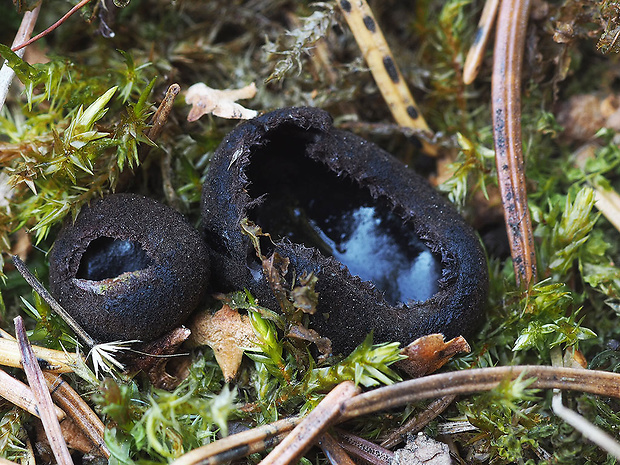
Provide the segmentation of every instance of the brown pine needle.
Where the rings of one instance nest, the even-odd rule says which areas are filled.
[[[104,436],[104,431],[105,427],[103,423],[100,419],[86,403],[82,398],[61,376],[46,372],[43,372],[44,377],[53,399],[72,420],[79,427],[82,432],[106,458],[110,458],[110,452],[105,443]]]
[[[29,45],[50,33],[58,27],[63,23],[71,16],[81,8],[92,0],[82,0],[72,8],[60,19],[45,30],[34,37],[16,46],[13,46],[12,51],[16,52],[17,51]]]
[[[361,391],[352,381],[346,381],[336,386],[317,406],[314,410],[297,425],[290,434],[261,461],[258,465],[286,465],[294,463],[302,456],[305,451],[313,445],[316,439],[341,415],[343,404]]]
[[[325,433],[319,437],[318,444],[331,465],[356,465],[339,443],[328,433]]]
[[[443,412],[454,400],[457,397],[453,395],[439,398],[428,405],[426,409],[399,428],[391,433],[380,445],[385,448],[390,449],[399,444],[405,441],[408,434],[414,434],[420,431],[429,423]]]
[[[167,121],[173,106],[176,97],[180,91],[180,85],[175,83],[170,85],[165,95],[165,96],[152,119],[152,126],[149,130],[147,135],[151,141],[155,141],[161,133]]]
[[[344,402],[342,409],[343,413],[334,421],[337,423],[368,414],[399,407],[422,400],[452,395],[466,395],[494,389],[503,381],[515,379],[523,375],[533,379],[529,389],[551,389],[574,390],[616,398],[620,398],[620,374],[611,372],[593,370],[531,365],[482,368],[437,374],[402,382],[357,395]],[[272,440],[285,434],[302,420],[298,417],[292,417],[236,434],[191,451],[174,461],[172,465],[188,465],[201,464],[218,465],[223,463],[222,458],[238,458],[248,454],[261,451],[273,444]]]
[[[0,396],[17,406],[27,411],[31,414],[38,417],[40,416],[37,407],[36,400],[30,388],[25,384],[14,378],[4,371],[0,369]],[[60,408],[56,407],[54,409],[59,421],[63,420],[65,417],[65,413]]]
[[[474,41],[467,55],[463,71],[463,82],[467,85],[472,83],[476,78],[480,69],[495,20],[500,0],[486,0],[475,34]]]
[[[532,228],[527,199],[521,136],[521,76],[525,37],[530,1],[526,0],[506,0],[501,3],[497,25],[492,84],[492,102],[493,124],[498,182],[503,205],[506,225],[517,283],[527,288],[532,279],[536,277],[536,261]]]
[[[376,82],[378,87],[392,114],[395,121],[402,127],[416,129],[423,132],[432,133],[412,95],[395,61],[391,51],[379,26],[366,0],[339,0],[339,5]],[[422,139],[423,150],[430,155],[437,155],[437,147]]]
[[[301,418],[297,417],[287,418],[224,438],[193,450],[185,454],[174,461],[171,465],[192,465],[200,463],[214,465],[221,463],[226,463],[232,459],[243,457],[250,453],[259,452],[273,445],[272,438],[286,434],[301,422]],[[224,462],[217,460],[218,455],[225,458]],[[241,455],[232,455],[231,451],[238,451]]]
[[[29,383],[31,389],[37,401],[37,408],[52,451],[59,465],[73,465],[73,463],[56,414],[52,400],[41,370],[28,340],[22,317],[18,316],[14,320],[17,339],[21,351],[23,368]]]

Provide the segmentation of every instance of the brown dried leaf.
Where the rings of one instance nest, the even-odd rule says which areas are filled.
[[[224,306],[213,315],[207,311],[199,313],[194,319],[190,326],[193,334],[188,341],[191,346],[209,345],[213,350],[217,361],[227,382],[235,378],[241,363],[244,349],[258,346],[259,342],[253,330],[249,317],[238,312],[227,305]]]
[[[471,350],[466,340],[461,335],[446,342],[445,343],[443,334],[431,334],[417,339],[402,350],[401,354],[407,356],[407,359],[396,362],[396,366],[407,373],[413,378],[420,377],[433,372],[437,370],[451,359],[455,355],[459,353],[469,353]]]
[[[216,116],[231,119],[250,119],[256,117],[258,112],[254,110],[247,109],[235,102],[240,99],[249,99],[254,97],[256,93],[256,87],[254,83],[240,89],[232,89],[224,90],[214,89],[209,87],[203,83],[198,83],[191,86],[186,93],[186,103],[193,105],[188,115],[187,120],[191,122],[198,120],[201,116],[211,113]]]
[[[306,341],[315,344],[320,353],[319,362],[323,358],[325,358],[331,354],[332,350],[332,344],[330,339],[325,337],[320,336],[320,334],[314,330],[305,327],[300,325],[294,325],[289,328],[287,335],[287,337]]]

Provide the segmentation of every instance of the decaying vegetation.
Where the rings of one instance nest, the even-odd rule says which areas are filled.
[[[620,11],[617,2],[581,0],[532,1],[524,44],[520,95],[525,184],[532,225],[537,277],[516,276],[506,236],[494,154],[491,102],[492,45],[486,50],[474,83],[463,84],[465,57],[474,39],[483,1],[437,0],[371,2],[376,23],[381,27],[400,71],[433,135],[420,132],[426,128],[394,122],[337,2],[182,0],[92,1],[45,38],[26,48],[25,62],[9,51],[23,14],[38,2],[17,0],[1,8],[0,51],[18,77],[0,114],[0,246],[2,252],[1,323],[9,340],[14,316],[24,314],[32,344],[70,352],[78,350],[74,333],[27,284],[7,259],[9,253],[21,255],[47,285],[48,253],[63,219],[74,218],[87,202],[113,191],[131,191],[162,200],[187,215],[195,225],[200,221],[200,193],[212,152],[237,122],[210,115],[188,122],[190,107],[179,97],[156,132],[148,132],[152,116],[172,84],[179,83],[182,95],[192,85],[203,82],[212,89],[241,89],[256,82],[257,94],[240,104],[260,112],[287,106],[317,106],[332,112],[336,125],[374,141],[428,177],[451,200],[478,231],[488,253],[491,280],[484,327],[469,343],[473,351],[448,363],[438,376],[383,388],[383,395],[407,400],[398,409],[374,410],[371,395],[341,402],[347,432],[379,443],[438,397],[462,394],[424,426],[426,434],[446,440],[461,463],[616,463],[617,458],[586,439],[557,415],[558,396],[538,388],[575,388],[564,396],[564,404],[616,438],[620,429],[619,400],[613,373],[620,371],[620,270],[618,186],[620,179],[620,114],[618,40]],[[291,311],[280,314],[260,306],[244,290],[214,299],[205,310],[213,311],[225,304],[246,314],[256,339],[233,382],[227,385],[211,349],[204,345],[168,362],[168,378],[159,385],[152,373],[164,376],[162,364],[135,364],[152,376],[121,371],[110,357],[125,346],[107,346],[95,355],[106,369],[98,378],[80,357],[72,358],[73,372],[64,379],[86,399],[105,424],[105,448],[111,463],[165,463],[230,433],[310,412],[332,387],[349,380],[364,388],[401,381],[393,364],[401,358],[396,344],[373,345],[369,339],[345,359],[320,361],[283,336],[282,329],[299,317],[294,296],[312,297],[311,281],[285,297]],[[7,401],[0,403],[0,455],[12,461],[52,460],[35,417]],[[544,369],[509,372],[504,367],[467,378],[466,369],[516,365],[583,366],[610,373],[587,372],[571,385]],[[35,31],[51,25],[77,2],[43,2]],[[238,463],[258,463],[265,454],[253,448],[261,428],[247,432],[250,456]],[[312,450],[300,463],[328,463],[319,449]],[[278,424],[275,436],[291,429],[297,419]],[[90,424],[85,413],[71,418],[77,424]],[[378,451],[373,463],[384,463],[389,454]],[[79,459],[99,464],[99,456],[86,454]],[[557,368],[567,375],[578,377],[578,369]],[[6,368],[16,378],[25,379],[19,368]],[[422,393],[405,399],[406,388]],[[71,446],[85,454],[92,450],[87,446]]]

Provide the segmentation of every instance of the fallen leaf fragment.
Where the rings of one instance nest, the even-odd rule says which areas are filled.
[[[437,370],[447,362],[455,355],[459,353],[468,353],[472,350],[462,335],[445,342],[443,334],[431,334],[417,339],[402,350],[401,353],[409,358],[396,362],[396,366],[414,378],[423,376]]]
[[[208,345],[213,349],[217,362],[221,368],[227,382],[234,379],[240,366],[245,348],[254,348],[260,343],[254,332],[249,317],[238,312],[227,305],[223,305],[216,313],[202,312],[196,316],[190,326],[192,333],[188,343],[192,346]]]
[[[187,120],[191,122],[198,120],[201,116],[211,113],[216,116],[231,119],[250,119],[256,117],[258,112],[254,110],[247,109],[235,102],[238,100],[249,99],[254,97],[256,93],[256,85],[253,83],[240,89],[230,89],[224,90],[214,89],[209,87],[203,83],[196,83],[187,90],[186,97],[186,103],[193,105],[188,115]]]

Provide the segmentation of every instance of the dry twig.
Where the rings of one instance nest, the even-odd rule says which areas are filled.
[[[37,401],[37,407],[51,448],[59,465],[73,465],[71,457],[66,443],[64,439],[51,397],[41,370],[37,362],[36,357],[29,343],[21,316],[17,316],[14,321],[16,333],[22,357],[23,368],[25,372],[31,389]]]
[[[287,465],[300,458],[305,451],[311,446],[322,432],[340,417],[344,403],[359,393],[360,389],[351,381],[345,381],[334,388],[307,417],[302,420],[284,440],[269,454],[261,461],[259,465]]]
[[[342,442],[342,447],[353,455],[373,465],[389,465],[392,461],[394,457],[394,453],[372,442],[338,429],[338,434]]]
[[[49,349],[44,347],[36,346],[32,346],[33,350],[42,369],[55,373],[65,373],[74,371],[73,367],[79,362],[84,360],[79,355],[58,350]],[[16,341],[5,338],[0,332],[0,365],[18,368],[21,368],[21,359]]]
[[[331,465],[355,465],[355,464],[338,442],[328,433],[325,433],[320,436],[317,442],[327,459]]]
[[[302,421],[301,417],[293,417],[280,420],[273,423],[254,428],[250,430],[235,434],[193,450],[185,454],[174,461],[171,465],[192,465],[200,463],[202,465],[216,465],[227,463],[231,460],[240,458],[252,453],[259,452],[278,443],[277,439],[284,436],[297,425]]]
[[[422,378],[405,381],[358,395],[344,402],[342,414],[334,421],[341,422],[360,416],[399,407],[421,400],[451,395],[467,395],[496,388],[503,380],[514,380],[522,374],[535,380],[529,385],[530,389],[553,389],[574,390],[612,397],[620,398],[620,374],[602,371],[546,366],[525,365],[474,369],[430,375]],[[292,417],[225,438],[187,453],[175,461],[172,465],[193,465],[198,463],[211,465],[222,464],[224,460],[242,457],[248,454],[261,451],[273,444],[272,439],[276,436],[280,437],[301,421],[300,417]]]
[[[405,441],[407,435],[416,433],[421,430],[429,423],[438,416],[453,402],[456,397],[455,395],[442,397],[432,402],[426,409],[399,428],[391,433],[380,445],[383,447],[390,449],[404,441]]]
[[[493,124],[498,181],[504,209],[505,220],[517,283],[527,287],[536,275],[536,261],[531,221],[528,207],[521,138],[521,76],[524,45],[530,0],[506,0],[501,3],[498,20],[494,53],[494,65],[492,83],[492,102]]]
[[[0,369],[0,396],[4,398],[13,404],[27,411],[34,416],[40,417],[35,398],[30,388],[25,384],[14,378],[4,371]],[[54,410],[59,421],[62,421],[65,417],[65,413],[59,408],[55,406]]]
[[[45,36],[54,30],[66,21],[67,19],[84,6],[92,0],[82,0],[73,7],[60,19],[45,30],[34,37],[26,41],[27,42],[17,43],[20,45],[13,45],[12,50],[15,52],[20,50]]]
[[[172,110],[175,99],[180,92],[180,88],[179,84],[175,83],[169,86],[165,96],[152,119],[152,125],[147,134],[148,138],[154,141],[157,139],[163,130],[164,127]]]

